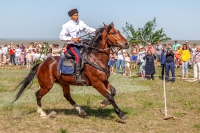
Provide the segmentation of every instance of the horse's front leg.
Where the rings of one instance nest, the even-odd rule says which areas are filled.
[[[113,95],[113,98],[116,94],[116,90],[107,80],[107,83],[105,83],[105,87],[110,91],[112,97]],[[112,104],[107,100],[109,99],[105,99],[101,102],[100,107],[100,108],[104,108],[109,105]]]
[[[109,92],[107,90],[106,86],[100,81],[96,82],[95,82],[91,85],[98,90],[103,96],[107,98],[110,103],[111,104],[112,104],[116,113],[120,119],[125,120],[126,119],[126,115],[121,111],[115,102],[114,97],[114,95],[109,94]]]

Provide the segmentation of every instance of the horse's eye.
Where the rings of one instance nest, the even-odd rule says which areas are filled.
[[[109,34],[116,34],[116,32],[112,32]]]

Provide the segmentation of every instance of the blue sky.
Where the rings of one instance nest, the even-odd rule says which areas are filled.
[[[91,27],[96,28],[103,25],[103,22],[107,24],[114,22],[115,28],[121,31],[127,22],[133,25],[135,29],[143,27],[146,22],[152,20],[155,16],[157,20],[157,25],[156,29],[164,28],[165,33],[174,40],[200,40],[200,0],[97,0],[31,0],[0,0],[0,38],[59,38],[59,33],[60,33],[62,24],[66,23],[69,19],[67,12],[73,8],[77,8],[79,11],[79,19],[83,20],[87,25]]]

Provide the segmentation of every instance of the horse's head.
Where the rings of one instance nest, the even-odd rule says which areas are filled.
[[[114,27],[113,21],[111,24],[107,26],[108,25],[104,24],[104,30],[102,34],[103,38],[104,36],[106,40],[108,45],[111,46],[119,47],[123,49],[128,49],[129,47],[128,41],[121,35],[120,31],[116,30]]]

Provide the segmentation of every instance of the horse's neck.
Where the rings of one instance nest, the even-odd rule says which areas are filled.
[[[101,64],[107,66],[109,59],[110,49],[108,49],[108,45],[106,44],[104,44],[106,43],[102,41],[98,42],[100,43],[99,47],[97,48],[104,51],[98,51],[95,53],[93,53],[94,60],[93,61],[99,64]]]

